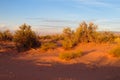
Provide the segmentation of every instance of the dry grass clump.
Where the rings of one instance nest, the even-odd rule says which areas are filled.
[[[60,53],[59,58],[63,59],[64,60],[70,60],[81,56],[82,55],[82,51],[81,50],[77,50],[75,51],[71,51]]]
[[[110,51],[109,53],[114,56],[116,57],[120,57],[120,46],[118,46],[116,47],[111,50]]]
[[[41,46],[42,51],[43,50],[54,49],[57,47],[57,44],[52,42],[46,42],[48,43],[43,43]]]

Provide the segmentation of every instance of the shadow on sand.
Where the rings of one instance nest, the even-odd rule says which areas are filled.
[[[94,65],[91,66],[79,63],[75,64],[68,64],[52,63],[51,63],[42,62],[38,63],[43,65],[36,65],[36,63],[34,61],[30,60],[21,60],[15,59],[11,56],[4,56],[4,58],[1,58],[0,61],[0,80],[120,80],[120,67],[110,66],[95,67]],[[51,65],[48,65],[49,64]]]

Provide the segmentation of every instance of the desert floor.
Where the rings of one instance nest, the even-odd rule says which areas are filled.
[[[18,53],[14,47],[14,44],[12,43],[0,43],[0,80],[120,80],[120,59],[118,58],[116,58],[108,54],[109,50],[115,46],[114,44],[97,44],[93,43],[85,44],[83,43],[79,45],[75,48],[73,49],[80,49],[83,51],[83,55],[79,58],[74,59],[69,61],[62,60],[58,58],[59,53],[63,52],[64,51],[62,48],[58,48],[54,50],[42,51],[39,49],[32,49],[28,51]]]

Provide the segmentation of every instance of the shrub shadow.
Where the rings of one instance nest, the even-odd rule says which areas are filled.
[[[0,80],[119,80],[120,78],[120,67],[114,66],[106,66],[108,65],[104,66],[100,67],[101,66],[97,67],[93,65],[91,66],[79,63],[75,64],[69,64],[53,63],[40,62],[38,63],[42,65],[38,65],[33,61],[35,60],[25,60],[13,59],[13,57],[11,56],[8,58],[4,57],[4,59],[0,60]],[[48,65],[49,64],[51,65]]]

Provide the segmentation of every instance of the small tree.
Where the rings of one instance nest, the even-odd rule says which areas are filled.
[[[38,38],[34,31],[32,31],[31,26],[27,25],[28,24],[24,24],[19,27],[19,30],[16,31],[14,35],[14,40],[16,43],[16,45],[18,48],[29,49],[40,45],[39,44]]]

